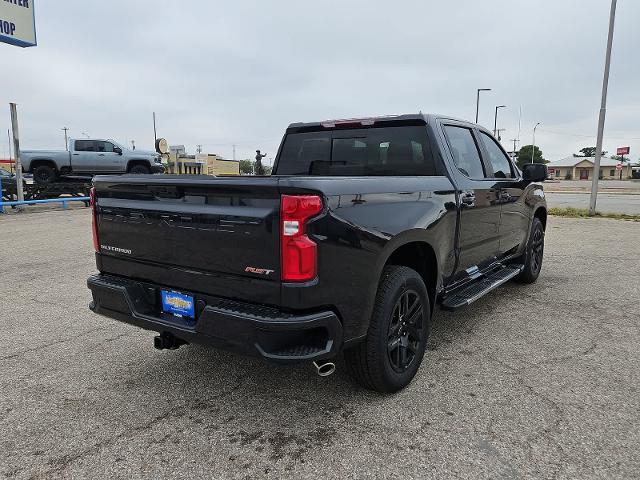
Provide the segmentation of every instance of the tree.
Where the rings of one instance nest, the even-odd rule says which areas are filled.
[[[253,172],[253,162],[250,160],[246,159],[244,160],[240,160],[239,162],[240,166],[239,164],[240,173],[243,174],[252,174]]]
[[[543,158],[542,152],[537,146],[529,145],[523,145],[517,154],[517,163],[519,168],[522,168],[524,164],[531,163],[532,155],[532,148],[533,150],[533,162],[545,164],[549,162]]]
[[[239,163],[240,163],[239,168],[241,174],[248,174],[250,175],[255,173],[255,161],[247,159],[245,160],[240,160]],[[272,167],[267,165],[263,165],[264,175],[271,175]]]
[[[595,146],[593,147],[585,147],[581,149],[580,148],[580,153],[582,153],[582,155],[575,155],[577,156],[590,157],[594,157],[596,152],[596,148]],[[604,151],[602,153],[603,157],[608,152]]]

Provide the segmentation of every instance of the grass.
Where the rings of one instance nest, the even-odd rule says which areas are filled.
[[[550,215],[574,218],[591,218],[587,209],[567,207],[568,208],[550,208],[548,212]],[[596,212],[595,217],[603,218],[607,218],[640,222],[640,215],[613,213],[606,213]]]

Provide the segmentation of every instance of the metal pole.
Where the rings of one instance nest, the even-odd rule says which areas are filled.
[[[533,142],[532,149],[531,162],[533,165],[534,161],[535,145],[535,133],[538,125],[539,127],[540,123],[539,121],[534,127],[533,132]]]
[[[12,125],[14,149],[16,174],[16,182],[17,200],[20,202],[24,201],[23,181],[21,159],[19,141],[19,132],[17,114],[17,108],[15,103],[10,103],[11,121]],[[17,210],[22,210],[22,206],[17,206]]]
[[[13,164],[11,163],[12,157],[11,142],[11,138],[10,129],[7,129],[8,140],[9,146],[9,168],[10,174],[13,167],[11,165]]]
[[[489,88],[480,88],[482,89],[477,89],[477,93],[476,110],[475,122],[476,124],[478,123],[479,115],[479,102],[480,92],[483,91],[491,91],[491,89]]]
[[[157,140],[156,122],[156,114],[157,113],[153,112],[153,120],[154,138],[154,147]]]
[[[606,108],[608,85],[613,37],[614,30],[615,16],[617,0],[612,0],[610,12],[608,37],[602,90],[601,105],[599,116],[596,149],[594,163],[594,172],[593,176],[589,211],[589,215],[593,216],[596,212],[596,206],[598,187],[600,165],[602,153],[603,134],[606,114]]]
[[[506,107],[506,105],[495,106],[494,128],[494,137],[497,137],[497,119],[498,109]]]
[[[65,150],[68,151],[68,138],[67,133],[69,129],[67,127],[63,127],[62,130],[64,131],[65,139]]]
[[[233,148],[233,159],[235,162],[236,158],[236,146],[234,143]]]

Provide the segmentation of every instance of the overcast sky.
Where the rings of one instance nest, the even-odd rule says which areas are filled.
[[[476,88],[493,88],[481,97],[480,123],[493,129],[494,105],[506,104],[498,119],[504,146],[510,149],[518,133],[518,109],[522,106],[521,144],[531,143],[533,124],[541,121],[536,140],[546,158],[552,161],[595,143],[610,0],[478,0],[438,2],[421,0],[367,1],[210,1],[112,0],[105,2],[78,0],[51,1],[35,0],[38,47],[24,49],[0,43],[3,73],[0,155],[8,154],[9,101],[18,102],[22,148],[64,148],[62,127],[69,127],[71,136],[107,137],[151,149],[153,141],[152,111],[157,111],[158,135],[167,138],[170,144],[185,144],[191,153],[201,143],[205,151],[232,158],[232,144],[237,144],[237,158],[253,157],[256,147],[274,155],[284,129],[290,122],[417,112],[434,112],[474,120]],[[610,82],[604,149],[612,151],[618,146],[631,145],[634,160],[640,156],[640,1],[619,0]]]

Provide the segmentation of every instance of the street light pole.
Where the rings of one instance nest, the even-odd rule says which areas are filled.
[[[497,135],[497,121],[498,109],[507,107],[505,106],[507,105],[500,105],[495,107],[494,126],[494,137],[498,136]]]
[[[535,145],[535,135],[537,127],[542,123],[540,122],[539,122],[534,126],[533,133],[533,142],[532,149],[531,162],[533,165],[534,161]]]
[[[608,35],[602,91],[601,106],[599,116],[596,149],[594,163],[591,194],[590,200],[589,215],[591,216],[595,215],[600,167],[602,152],[603,135],[606,113],[606,108],[608,85],[613,37],[614,29],[615,17],[617,0],[612,0],[611,4]]]
[[[475,121],[476,125],[478,123],[479,113],[479,104],[480,92],[483,91],[491,91],[491,89],[489,88],[480,88],[482,89],[477,89],[477,93],[476,112]]]

